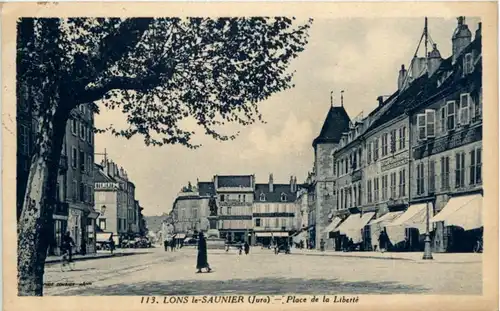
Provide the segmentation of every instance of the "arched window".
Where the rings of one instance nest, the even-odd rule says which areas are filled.
[[[259,197],[260,201],[265,201],[266,199],[266,198],[264,193],[261,193],[260,195],[260,199]]]
[[[285,202],[286,200],[287,202],[287,195],[285,193],[281,193],[281,201]]]

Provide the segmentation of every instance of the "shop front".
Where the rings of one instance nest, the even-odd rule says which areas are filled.
[[[371,243],[370,241],[371,239],[367,225],[375,216],[375,212],[367,212],[365,213],[361,213],[353,214],[349,215],[345,221],[340,224],[333,232],[339,235],[340,248],[343,250],[366,250],[366,245]]]
[[[58,256],[61,255],[61,249],[60,249],[63,236],[67,230],[68,218],[68,214],[69,208],[68,203],[58,202],[55,207],[54,212],[52,216],[53,222],[53,227],[52,236],[51,240],[49,244],[48,253],[50,255],[54,255]]]
[[[87,235],[87,240],[85,244],[86,246],[86,252],[89,253],[96,253],[97,248],[96,247],[96,220],[99,215],[99,213],[94,211],[91,211],[87,216],[87,230],[86,228]]]
[[[336,250],[340,247],[337,246],[338,242],[334,235],[329,234],[333,232],[339,225],[342,221],[343,220],[339,217],[333,217],[328,225],[323,231],[327,237],[326,243],[325,245],[325,249],[330,250]]]
[[[480,194],[472,194],[452,197],[441,211],[431,219],[431,223],[436,224],[435,245],[440,244],[444,246],[436,251],[457,252],[468,252],[477,251],[476,247],[480,242],[482,245],[483,229],[482,209],[483,201],[483,196]]]
[[[280,245],[281,244],[288,243],[289,236],[289,232],[255,232],[256,242],[256,243],[264,246],[265,247],[270,246],[276,244]]]
[[[406,211],[385,226],[387,235],[388,235],[390,242],[389,248],[395,251],[422,251],[426,228],[427,212],[432,218],[433,210],[429,207],[433,204],[429,202],[425,203],[411,204]],[[428,230],[432,232],[432,227]]]
[[[369,223],[369,227],[371,238],[372,244],[371,249],[376,252],[379,248],[379,238],[382,232],[386,230],[386,226],[404,213],[403,211],[398,211],[394,212],[389,212],[383,215],[378,218],[373,220]]]

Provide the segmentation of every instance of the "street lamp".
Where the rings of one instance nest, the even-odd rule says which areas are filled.
[[[424,252],[423,259],[426,260],[431,260],[433,259],[432,255],[431,246],[431,241],[429,229],[430,217],[430,212],[429,208],[432,203],[431,202],[427,202],[426,207],[426,230],[424,246]]]

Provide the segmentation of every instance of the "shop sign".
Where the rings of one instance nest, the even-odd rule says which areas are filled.
[[[94,189],[97,190],[119,190],[121,189],[121,185],[118,183],[113,183],[107,182],[109,183],[95,183],[94,185]]]
[[[394,156],[383,160],[381,164],[381,171],[385,171],[402,166],[408,164],[409,160],[409,154],[408,152],[404,152]]]

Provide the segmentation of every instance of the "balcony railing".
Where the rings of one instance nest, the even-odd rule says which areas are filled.
[[[363,170],[359,169],[355,171],[354,171],[351,176],[352,176],[352,182],[356,182],[362,179],[362,171]]]

